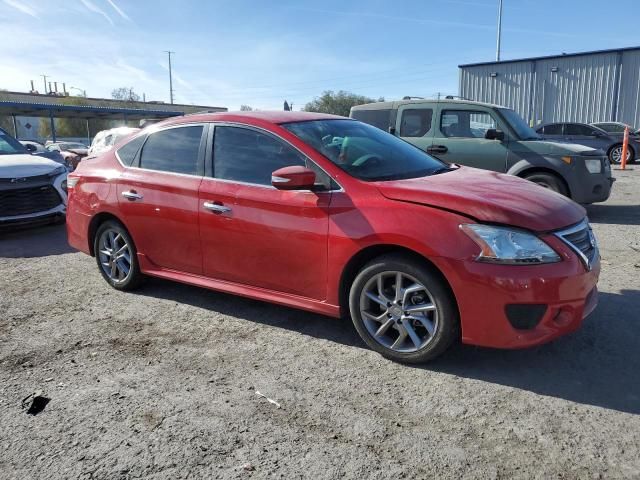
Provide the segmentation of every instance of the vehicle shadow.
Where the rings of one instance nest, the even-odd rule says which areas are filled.
[[[640,205],[624,205],[602,204],[585,205],[590,223],[599,223],[623,225],[640,225]]]
[[[28,258],[58,255],[75,252],[75,250],[68,245],[65,224],[61,225],[53,225],[34,228],[24,228],[17,230],[8,230],[0,231],[0,257],[9,258]]]
[[[526,350],[501,350],[460,345],[455,347],[434,362],[421,366],[398,366],[441,372],[462,377],[508,386],[574,402],[632,413],[640,415],[640,384],[637,380],[640,369],[640,326],[631,313],[640,306],[640,291],[628,290],[620,294],[601,293],[599,306],[579,331],[549,344]],[[350,347],[367,348],[358,335],[350,321],[333,319],[323,316],[158,279],[152,279],[138,292],[142,295],[166,299],[195,306],[249,321],[297,332],[315,338],[324,339]]]

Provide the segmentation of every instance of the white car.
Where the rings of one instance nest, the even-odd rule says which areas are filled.
[[[5,132],[0,129],[0,227],[19,224],[60,222],[65,220],[67,201],[67,170],[65,166],[52,160],[24,153],[23,148],[19,143]]]
[[[115,145],[128,136],[140,130],[139,128],[127,127],[119,127],[101,131],[97,133],[92,142],[88,152],[88,156],[91,157],[99,154],[111,149]]]

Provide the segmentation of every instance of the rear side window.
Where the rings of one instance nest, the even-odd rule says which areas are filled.
[[[289,145],[271,136],[248,128],[221,126],[216,126],[214,137],[214,176],[217,178],[261,185],[271,185],[271,176],[274,171],[287,166],[306,166],[306,157]]]
[[[547,125],[542,127],[541,132],[542,134],[547,135],[562,135],[562,124],[550,124],[552,125]]]
[[[117,150],[117,154],[120,160],[124,165],[129,166],[133,165],[135,159],[137,154],[145,140],[146,136],[142,135],[132,140]]]
[[[373,110],[352,110],[352,118],[363,122],[381,129],[387,132],[391,124],[390,121],[391,109],[377,109]]]
[[[478,138],[485,138],[486,131],[489,129],[496,129],[497,125],[495,120],[489,113],[463,110],[443,110],[441,116],[440,130],[445,137]]]
[[[577,124],[566,124],[566,134],[571,135],[590,136],[594,134],[594,130],[592,128],[585,125]]]
[[[407,109],[402,112],[400,134],[401,137],[422,137],[431,131],[433,113],[433,109]]]
[[[202,134],[204,126],[190,126],[167,129],[150,134],[142,149],[140,160],[140,167],[153,170],[185,174],[197,175],[201,174],[199,163],[199,152]]]

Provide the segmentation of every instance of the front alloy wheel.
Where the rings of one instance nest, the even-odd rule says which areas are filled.
[[[436,357],[446,350],[459,335],[459,323],[457,309],[451,293],[443,278],[432,268],[416,259],[402,254],[388,254],[375,259],[365,266],[356,277],[351,288],[349,299],[351,316],[355,327],[362,338],[372,349],[393,360],[409,363],[422,363]]]

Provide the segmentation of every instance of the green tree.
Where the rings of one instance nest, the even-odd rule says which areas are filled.
[[[321,96],[306,104],[303,110],[309,112],[313,112],[333,114],[348,117],[350,112],[351,107],[358,105],[380,101],[384,101],[383,96],[377,100],[365,96],[352,93],[341,90],[337,92],[331,90],[323,91]]]
[[[254,108],[248,105],[241,105],[240,107],[240,111],[254,111]]]

